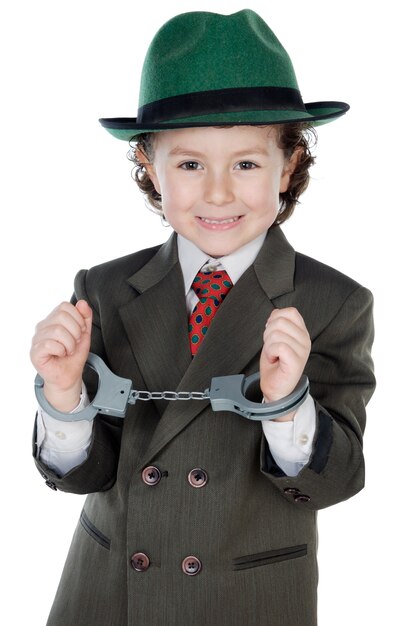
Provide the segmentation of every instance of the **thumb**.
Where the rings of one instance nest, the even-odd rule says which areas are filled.
[[[75,305],[78,311],[82,316],[84,320],[85,324],[85,330],[90,336],[92,326],[93,312],[87,301],[83,300],[79,300]]]

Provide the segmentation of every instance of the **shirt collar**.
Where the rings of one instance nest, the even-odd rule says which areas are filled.
[[[253,263],[259,252],[267,235],[267,230],[256,238],[229,255],[226,255],[217,259],[210,256],[201,250],[192,242],[179,234],[177,235],[178,256],[184,279],[185,295],[189,292],[196,274],[203,266],[212,264],[217,269],[224,269],[230,277],[233,284],[235,284],[248,267]]]

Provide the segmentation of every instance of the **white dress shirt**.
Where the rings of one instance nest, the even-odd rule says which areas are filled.
[[[37,422],[37,444],[41,460],[59,474],[63,475],[86,459],[91,438],[92,422],[83,420],[72,422],[60,421],[48,415],[39,406]],[[316,423],[315,406],[312,398],[309,394],[307,399],[298,409],[292,422],[277,422],[266,420],[261,422],[264,434],[267,440],[271,454],[279,467],[289,476],[296,476],[310,458]],[[211,257],[199,249],[190,241],[178,234],[178,255],[183,275],[187,309],[189,315],[199,300],[192,287],[193,280],[199,269],[226,270],[234,286],[239,278],[254,261],[265,239],[267,231],[258,237],[231,254],[220,258]],[[71,413],[77,412],[89,403],[84,385],[79,404]]]

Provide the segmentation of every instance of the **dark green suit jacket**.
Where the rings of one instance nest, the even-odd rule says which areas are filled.
[[[36,463],[49,486],[70,492],[88,494],[74,537],[48,623],[52,625],[165,626],[314,626],[316,619],[317,564],[316,559],[316,511],[353,496],[364,486],[362,438],[365,422],[365,406],[373,392],[375,383],[370,353],[373,337],[371,292],[341,273],[294,251],[278,227],[271,228],[259,255],[235,285],[220,308],[196,357],[191,360],[187,332],[187,314],[182,273],[178,260],[175,234],[164,244],[77,273],[74,300],[85,298],[94,310],[92,351],[102,356],[114,373],[133,380],[133,389],[195,391],[209,387],[212,376],[258,372],[264,325],[273,308],[296,307],[304,318],[313,343],[306,370],[316,407],[317,425],[311,460],[296,477],[287,477],[271,458],[260,424],[230,412],[212,412],[208,401],[170,402],[140,402],[130,407],[125,420],[100,416],[94,419],[93,439],[87,460],[61,478],[37,460]],[[190,471],[201,468],[205,485],[195,487]]]

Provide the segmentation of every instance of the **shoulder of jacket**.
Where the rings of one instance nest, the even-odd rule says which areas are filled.
[[[105,262],[93,266],[89,269],[82,269],[77,272],[75,279],[75,294],[79,297],[87,297],[87,294],[93,297],[104,290],[110,290],[112,286],[116,284],[120,287],[122,284],[126,284],[126,279],[146,265],[149,261],[158,251],[162,244],[145,249]]]
[[[326,291],[330,289],[334,296],[336,294],[347,296],[357,289],[363,286],[354,279],[340,271],[322,262],[301,253],[296,252],[296,261],[295,280],[297,284],[307,283],[317,288],[321,287]]]
[[[352,278],[340,271],[313,258],[297,253],[296,258],[295,283],[295,292],[299,309],[304,318],[307,328],[314,339],[344,310],[343,316],[348,318],[351,323],[365,313],[365,319],[369,321],[368,314],[372,310],[373,298],[371,291]],[[369,328],[372,322],[368,322]]]
[[[80,270],[80,272],[87,273],[89,277],[94,278],[95,281],[107,280],[116,277],[121,278],[130,276],[131,274],[140,269],[157,253],[161,246],[161,244],[153,247],[145,249],[93,266],[87,270]]]
[[[295,288],[301,299],[299,305],[305,310],[315,311],[315,316],[319,318],[320,324],[324,326],[331,319],[348,303],[351,310],[367,310],[372,308],[374,299],[371,291],[351,277],[336,269],[304,254],[296,253]]]

